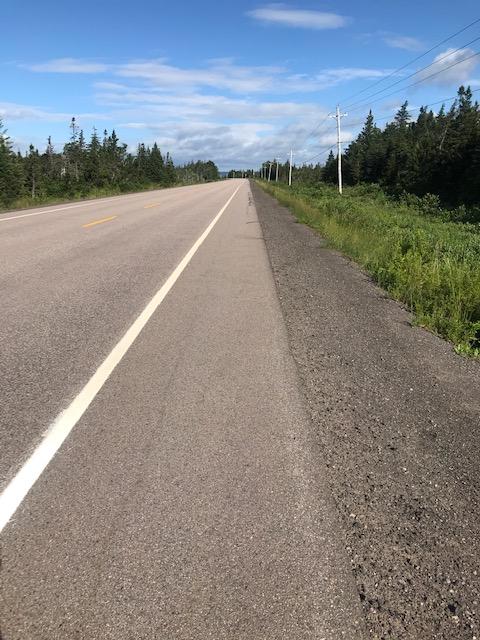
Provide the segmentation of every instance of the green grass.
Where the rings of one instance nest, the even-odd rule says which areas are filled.
[[[70,194],[54,196],[40,196],[33,198],[26,196],[17,199],[7,205],[0,205],[0,214],[7,211],[17,210],[79,201],[86,199],[94,199],[140,192],[161,189],[163,186],[156,184],[149,184],[145,185],[136,185],[126,189],[122,189],[116,186],[112,187],[97,188],[87,189]]]
[[[445,222],[426,215],[413,207],[400,202],[393,202],[376,187],[363,185],[345,189],[343,196],[339,195],[334,187],[327,185],[289,187],[258,182],[264,189],[293,211],[298,220],[319,231],[329,244],[357,262],[394,298],[406,304],[414,313],[417,323],[452,341],[458,353],[480,356],[480,226]]]

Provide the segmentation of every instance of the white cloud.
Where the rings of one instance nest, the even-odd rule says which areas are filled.
[[[335,123],[328,119],[311,138],[305,138],[328,113],[316,96],[306,99],[306,95],[356,80],[382,78],[391,70],[356,67],[325,68],[309,74],[296,74],[281,66],[242,66],[229,57],[207,61],[194,67],[178,67],[164,59],[138,60],[102,66],[108,73],[93,84],[95,101],[107,115],[90,114],[87,130],[92,121],[108,118],[134,148],[139,139],[151,144],[156,140],[164,151],[171,151],[176,162],[184,162],[192,159],[211,158],[222,168],[254,166],[268,157],[287,157],[290,147],[296,148],[297,160],[302,161],[311,158],[323,147],[335,141]],[[86,121],[87,115],[59,113],[40,107],[0,103],[0,115],[3,107],[7,119],[33,119],[68,123],[72,115]],[[65,59],[37,64],[36,69],[77,73],[97,73],[99,66],[79,60]]]
[[[98,89],[109,90],[122,90],[127,88],[126,85],[118,83],[112,82],[96,82],[93,86]]]
[[[221,95],[207,95],[199,93],[184,94],[156,92],[134,87],[119,91],[99,92],[96,97],[102,105],[118,109],[129,110],[129,116],[136,121],[134,114],[152,113],[166,117],[189,119],[206,118],[215,121],[235,120],[241,122],[246,120],[255,119],[265,121],[310,116],[319,117],[326,112],[315,103],[303,103],[292,101],[258,101],[244,98],[239,99]],[[143,116],[138,119],[144,121]]]
[[[117,126],[120,128],[137,129],[145,129],[149,126],[145,123],[133,122],[129,122],[127,123],[121,123]]]
[[[39,107],[8,102],[0,102],[0,116],[6,120],[30,120],[52,122],[69,122],[74,114],[78,121],[82,120],[105,120],[109,118],[105,114],[93,113],[75,114],[49,111]]]
[[[221,90],[225,89],[239,93],[247,93],[271,90],[275,75],[283,70],[278,67],[246,67],[235,65],[229,60],[214,60],[205,68],[181,68],[170,65],[162,60],[153,60],[128,63],[117,67],[115,73],[120,76],[146,80],[158,87],[169,89],[173,88],[190,90],[196,87],[209,87]]]
[[[386,34],[383,39],[385,43],[391,47],[405,50],[414,52],[424,50],[424,44],[418,39],[414,37],[408,36],[404,36],[392,34]]]
[[[432,65],[420,74],[419,78],[425,80],[428,84],[441,85],[458,85],[466,82],[477,65],[479,60],[474,51],[468,48],[458,50],[450,48],[435,57]]]
[[[245,95],[265,93],[282,94],[319,91],[326,88],[355,79],[375,79],[387,74],[390,70],[359,68],[340,68],[324,69],[312,74],[291,74],[282,66],[244,66],[236,64],[232,59],[217,59],[208,61],[205,67],[189,68],[178,67],[167,63],[164,59],[134,61],[118,65],[99,65],[69,58],[42,63],[29,68],[36,71],[74,73],[94,73],[101,69],[110,71],[112,78],[96,83],[94,87],[107,91],[128,90],[128,83],[134,80],[144,85],[142,93],[152,89],[166,92],[191,93],[205,88],[219,92],[224,91]],[[124,84],[114,81],[116,76],[123,78]]]
[[[277,127],[253,121],[241,124],[217,124],[200,120],[186,123],[169,122],[149,125],[152,137],[150,142],[156,141],[162,149],[172,149],[175,162],[182,163],[192,159],[213,158],[219,165],[221,169],[253,167],[258,165],[267,158],[278,158],[282,163],[288,158],[291,147],[298,145],[298,140],[305,137],[311,130],[312,122]],[[301,162],[315,155],[322,148],[335,142],[335,132],[327,132],[319,135],[302,148],[296,150],[296,161]]]
[[[373,79],[380,78],[390,73],[390,69],[381,69],[351,68],[347,67],[345,68],[339,68],[325,69],[313,75],[301,74],[291,75],[282,81],[282,87],[292,92],[310,92],[317,91],[343,83],[358,79]]]
[[[88,74],[103,73],[109,70],[109,65],[81,60],[72,58],[59,58],[42,63],[30,65],[24,65],[24,67],[31,71],[38,72],[61,73],[73,73]]]
[[[338,14],[323,12],[312,10],[290,9],[282,5],[276,4],[271,4],[264,7],[258,8],[248,12],[247,15],[262,22],[277,24],[284,26],[321,30],[328,29],[334,29],[346,26],[350,19]]]
[[[344,68],[324,69],[315,74],[290,74],[283,67],[247,67],[235,65],[230,61],[215,61],[206,69],[184,69],[165,64],[163,61],[147,61],[126,64],[117,68],[116,74],[122,76],[149,82],[153,86],[163,90],[191,91],[196,88],[205,87],[217,90],[226,90],[236,93],[248,94],[257,93],[280,93],[309,92],[318,91],[336,84],[356,79],[373,79],[388,74],[390,70],[358,68]]]

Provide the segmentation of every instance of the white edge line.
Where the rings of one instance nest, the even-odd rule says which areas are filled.
[[[163,285],[150,301],[71,403],[51,424],[40,443],[0,495],[0,533],[9,521],[23,500],[94,399],[115,368],[120,362],[156,310],[162,302],[240,189],[239,186],[211,222],[171,274]]]

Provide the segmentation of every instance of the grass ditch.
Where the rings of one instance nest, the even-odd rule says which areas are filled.
[[[394,298],[406,304],[413,313],[418,324],[451,341],[458,353],[480,357],[480,225],[445,222],[427,215],[419,209],[390,199],[374,185],[362,185],[345,189],[343,196],[339,195],[334,187],[327,185],[293,187],[257,181],[264,190],[290,209],[299,221],[317,230],[331,246],[353,259],[382,287]]]

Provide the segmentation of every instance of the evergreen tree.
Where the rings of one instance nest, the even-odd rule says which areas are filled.
[[[147,173],[147,178],[151,181],[157,183],[161,183],[165,182],[166,178],[165,163],[158,146],[156,142],[155,142],[151,150],[148,158]]]
[[[24,171],[26,191],[30,194],[31,198],[34,199],[41,194],[42,190],[43,175],[42,172],[42,164],[38,149],[34,149],[34,145],[30,144],[28,153],[25,158],[24,165]]]
[[[166,186],[170,186],[174,184],[176,179],[174,163],[169,153],[167,153],[165,161],[164,183]]]
[[[332,184],[337,182],[338,178],[337,164],[337,160],[332,150],[329,153],[327,160],[324,167],[323,173],[323,177],[324,181]]]
[[[101,186],[102,182],[102,175],[101,164],[102,160],[101,153],[101,144],[95,126],[92,131],[91,137],[86,149],[83,174],[84,174],[85,183],[97,187]]]
[[[0,205],[7,206],[24,193],[23,184],[23,180],[21,160],[19,161],[13,152],[11,143],[0,117]]]

